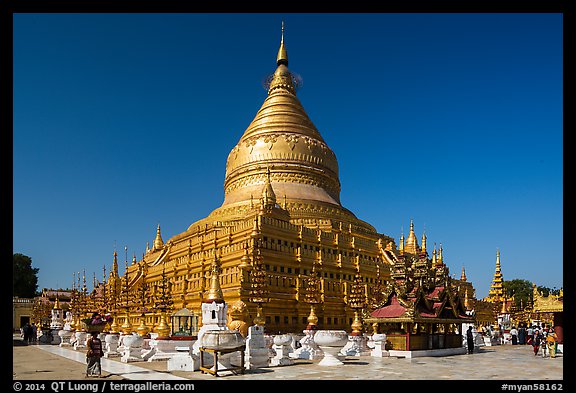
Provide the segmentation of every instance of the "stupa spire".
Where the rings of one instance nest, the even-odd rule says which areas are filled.
[[[153,246],[154,250],[158,250],[162,248],[164,244],[163,240],[161,235],[160,224],[158,224],[157,229],[156,237],[154,241]]]
[[[287,66],[288,66],[288,58],[287,51],[284,44],[284,21],[282,21],[281,36],[281,41],[279,50],[277,56],[277,65],[279,65],[283,64]]]
[[[265,186],[264,187],[262,193],[262,202],[263,206],[268,207],[274,207],[276,203],[276,196],[272,187],[270,179],[270,168],[268,167],[267,169]]]
[[[118,277],[118,267],[117,254],[116,250],[114,250],[113,259],[113,263],[112,268],[110,273],[110,277]]]
[[[56,297],[53,309],[61,309],[60,303],[59,300],[58,293],[56,293]]]
[[[417,238],[414,231],[414,224],[412,218],[410,221],[410,227],[409,234],[406,240],[406,243],[404,251],[412,254],[416,254],[418,251],[419,247],[418,243]]]
[[[207,297],[207,302],[209,303],[213,302],[218,303],[224,303],[224,298],[220,283],[219,275],[221,271],[217,254],[218,250],[215,246],[214,251],[214,257],[211,268],[211,282]],[[216,243],[216,238],[214,242]]]
[[[421,249],[422,253],[426,253],[427,249],[427,238],[425,234],[425,232],[423,232],[422,237],[422,245]]]
[[[496,260],[496,264],[494,277],[490,288],[488,297],[498,302],[502,297],[504,293],[503,288],[503,276],[501,272],[500,253],[499,249],[497,249]]]

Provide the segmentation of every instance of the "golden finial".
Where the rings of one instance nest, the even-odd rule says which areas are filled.
[[[421,251],[424,253],[426,253],[427,249],[427,238],[425,234],[425,231],[423,231],[422,238],[422,244]]]
[[[54,305],[53,309],[54,308],[55,309],[61,309],[59,300],[58,295],[58,293],[56,293],[56,297]]]
[[[242,258],[241,257],[241,262],[239,266],[242,269],[250,270],[251,266],[251,260],[249,254],[249,246],[248,242],[245,242],[243,247],[244,249],[244,254]]]
[[[274,207],[276,203],[276,197],[275,193],[271,184],[270,177],[271,176],[269,167],[267,167],[266,178],[265,186],[264,187],[262,193],[262,202],[263,206],[268,207]]]
[[[207,296],[207,300],[210,304],[210,302],[223,303],[224,299],[222,291],[220,284],[219,279],[220,268],[217,254],[217,250],[215,247],[214,252],[214,258],[212,264],[211,285]]]
[[[419,248],[416,236],[414,230],[414,224],[412,218],[410,221],[410,227],[409,234],[406,240],[406,243],[404,247],[404,251],[412,254],[416,254],[418,252],[418,248]]]
[[[439,244],[438,255],[438,262],[439,264],[443,264],[443,250],[442,243]]]
[[[288,57],[287,52],[284,45],[284,21],[282,21],[282,26],[281,41],[280,46],[277,57],[277,64],[278,66],[282,64],[283,64],[288,67]]]
[[[462,267],[462,271],[460,280],[462,281],[466,281],[467,279],[465,272],[465,269],[463,265]]]
[[[162,248],[164,244],[163,240],[161,236],[160,228],[160,224],[158,224],[157,228],[157,232],[156,237],[154,241],[153,246],[154,250],[157,250]]]

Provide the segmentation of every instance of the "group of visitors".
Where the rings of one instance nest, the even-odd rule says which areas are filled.
[[[553,328],[546,325],[532,325],[527,327],[522,323],[518,329],[514,325],[510,330],[510,340],[512,345],[532,345],[535,357],[539,354],[543,357],[555,358],[558,348],[558,337]],[[505,344],[501,333],[502,329],[495,330],[490,326],[488,327],[483,327],[483,333],[489,337],[498,339],[502,338],[501,344]],[[468,353],[472,353],[471,329],[467,332],[468,344]]]
[[[531,338],[531,342],[534,351],[534,355],[537,356],[540,351],[543,358],[547,357],[547,353],[551,359],[556,357],[558,342],[558,337],[553,328],[547,328],[533,327],[533,333]]]
[[[31,325],[30,323],[26,323],[21,329],[21,336],[26,344],[31,344],[35,342],[36,342],[37,336],[37,330],[36,325]]]

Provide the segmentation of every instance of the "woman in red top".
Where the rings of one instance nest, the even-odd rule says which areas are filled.
[[[98,337],[99,332],[91,332],[92,336],[88,339],[87,344],[87,368],[86,377],[96,376],[101,378],[101,363],[100,359],[103,355],[102,342]]]

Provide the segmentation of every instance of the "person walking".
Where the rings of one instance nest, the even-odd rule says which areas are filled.
[[[532,325],[530,325],[527,330],[527,339],[526,343],[530,345],[534,344],[533,343],[534,326]]]
[[[87,359],[87,364],[86,377],[96,376],[101,378],[101,358],[103,355],[102,343],[98,336],[99,333],[94,331],[95,332],[91,332],[91,336],[88,340],[86,345],[87,347],[87,351],[86,355]]]
[[[526,329],[524,325],[525,324],[521,324],[519,329],[518,330],[518,343],[519,345],[523,345],[526,344]]]
[[[512,328],[510,331],[511,337],[511,341],[512,345],[517,345],[518,343],[518,331],[515,326],[512,326]]]
[[[541,341],[542,336],[541,336],[539,331],[537,330],[539,329],[534,329],[533,333],[532,342],[532,344],[535,357],[538,353]]]
[[[546,358],[548,353],[547,336],[547,331],[542,330],[540,333],[540,347],[542,351],[542,357],[545,358]]]
[[[557,337],[556,333],[555,333],[553,328],[550,328],[546,337],[546,343],[548,347],[550,358],[555,358],[556,355]]]
[[[466,331],[467,344],[467,348],[468,354],[472,354],[474,349],[474,339],[472,329],[474,327],[470,326],[469,325],[467,332]]]
[[[27,322],[24,327],[23,329],[24,335],[24,340],[27,344],[31,344],[32,342],[32,335],[33,333],[32,326]]]

